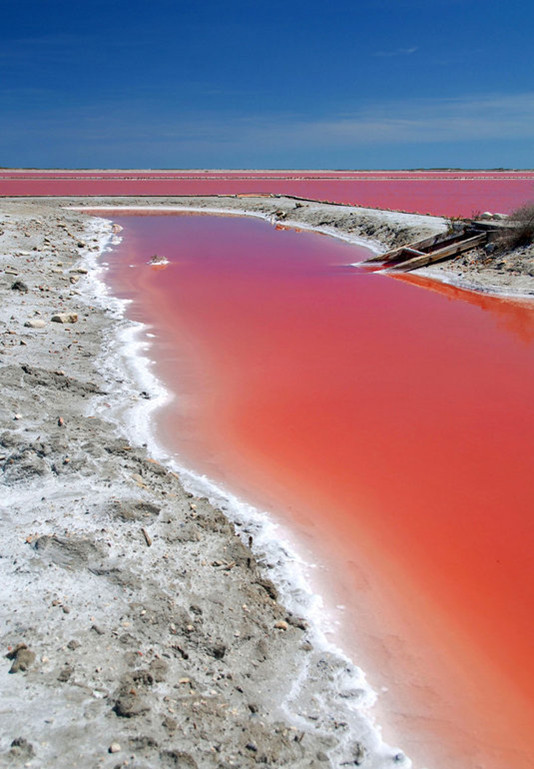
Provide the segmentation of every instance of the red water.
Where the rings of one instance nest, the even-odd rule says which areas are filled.
[[[2,170],[0,174],[0,196],[41,196],[134,195],[165,196],[170,195],[287,194],[309,199],[438,215],[471,217],[475,212],[489,211],[507,213],[534,198],[534,171],[247,171],[76,171]]]
[[[532,459],[534,444],[534,305],[479,295],[408,276],[398,280],[347,266],[363,257],[363,250],[317,234],[278,230],[256,220],[207,216],[122,216],[113,219],[124,226],[124,241],[111,258],[110,283],[120,295],[135,299],[128,313],[149,323],[156,338],[152,349],[160,376],[181,396],[159,419],[163,439],[188,464],[287,521],[303,543],[326,568],[317,578],[332,601],[346,604],[340,635],[376,687],[388,686],[377,710],[386,736],[430,769],[528,769],[534,754],[534,550]],[[145,264],[154,252],[167,257],[171,264],[159,270]]]

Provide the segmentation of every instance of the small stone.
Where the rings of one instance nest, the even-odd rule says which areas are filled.
[[[286,631],[288,628],[288,623],[283,620],[280,620],[275,623],[274,628]]]
[[[16,673],[21,671],[24,672],[34,663],[36,657],[35,653],[28,648],[25,643],[17,644],[17,646],[5,656],[9,659],[13,659],[13,663],[8,673]]]
[[[9,754],[13,757],[29,760],[35,756],[35,752],[32,744],[22,737],[14,739],[11,743]]]
[[[78,313],[59,313],[51,316],[51,321],[54,322],[64,324],[70,324],[78,322]]]
[[[163,719],[162,724],[164,728],[171,732],[176,730],[178,725],[176,720],[166,715]]]
[[[214,658],[219,659],[223,659],[225,655],[226,651],[226,646],[221,643],[216,643],[208,650]]]
[[[80,642],[75,639],[72,639],[72,640],[68,642],[67,647],[71,650],[75,650],[81,646]]]
[[[150,670],[156,682],[161,682],[165,680],[168,670],[168,664],[164,660],[158,659],[153,659],[150,664]]]
[[[149,711],[149,708],[144,701],[135,694],[128,692],[119,696],[114,705],[113,709],[117,716],[124,718],[131,718],[145,713]]]
[[[23,417],[23,415],[19,413],[16,413],[13,418],[13,419],[17,421],[22,419]]]
[[[97,625],[95,624],[93,624],[91,628],[97,635],[102,635],[104,634],[104,630]]]
[[[120,744],[116,742],[114,742],[108,747],[108,752],[111,754],[120,752],[121,748]]]
[[[63,683],[67,682],[70,678],[74,670],[70,665],[65,665],[65,666],[61,671],[58,676],[57,680]]]
[[[357,766],[361,765],[364,762],[366,753],[365,749],[362,743],[357,742],[356,741],[352,747],[353,757],[352,759],[354,764]]]
[[[14,290],[18,291],[22,293],[27,293],[29,289],[28,290],[28,286],[21,280],[17,280],[12,284],[11,289]]]
[[[298,628],[302,630],[308,630],[308,623],[301,617],[291,614],[285,618],[288,624]]]

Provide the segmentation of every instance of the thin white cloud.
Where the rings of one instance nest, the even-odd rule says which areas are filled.
[[[372,104],[355,111],[314,120],[294,118],[269,120],[249,118],[235,121],[227,133],[272,145],[280,141],[293,146],[323,147],[329,144],[347,148],[368,145],[417,143],[441,143],[490,139],[495,140],[534,139],[534,92],[512,95],[503,94],[447,99],[419,99]]]
[[[411,144],[452,144],[460,142],[534,140],[534,91],[517,94],[492,94],[472,97],[437,99],[412,99],[368,104],[359,108],[317,118],[311,118],[295,114],[253,114],[243,115],[215,112],[193,112],[179,107],[166,114],[146,108],[146,104],[128,100],[104,100],[98,104],[49,110],[41,109],[30,121],[27,115],[0,124],[0,140],[8,141],[26,136],[27,140],[50,136],[68,141],[86,142],[95,147],[107,143],[135,142],[139,146],[159,143],[167,147],[179,147],[183,150],[214,152],[218,147],[237,151],[253,148],[261,153],[283,150],[288,152],[315,151],[319,154],[327,149],[352,150],[373,146],[395,146]]]
[[[328,147],[355,149],[360,147],[385,145],[454,143],[469,141],[510,141],[524,139],[534,140],[534,92],[511,95],[495,94],[482,97],[441,99],[419,99],[372,104],[354,111],[317,119],[310,119],[292,115],[227,117],[223,119],[207,116],[196,119],[184,118],[177,123],[161,125],[158,133],[163,141],[192,144],[197,149],[215,142],[227,146],[255,146],[270,151],[283,146],[287,150],[317,149],[321,151]]]
[[[377,51],[373,53],[373,56],[378,57],[382,57],[387,58],[392,57],[407,56],[411,55],[417,51],[419,47],[415,46],[414,47],[404,48],[398,48],[393,50],[383,51]]]

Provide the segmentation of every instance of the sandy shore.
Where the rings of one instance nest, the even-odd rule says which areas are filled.
[[[3,200],[0,206],[0,372],[3,394],[0,416],[0,463],[3,489],[0,576],[4,588],[2,631],[0,765],[40,767],[223,767],[257,765],[303,767],[362,765],[372,768],[411,765],[400,750],[385,747],[368,719],[373,698],[357,668],[322,642],[315,629],[280,600],[278,588],[272,581],[272,564],[247,530],[237,532],[218,508],[185,490],[176,474],[153,459],[149,448],[134,440],[113,404],[122,399],[130,411],[144,406],[148,396],[126,372],[101,365],[104,356],[131,327],[117,301],[98,293],[95,260],[112,235],[110,223],[64,207],[167,206],[259,215],[279,224],[316,229],[355,242],[367,241],[378,252],[444,230],[448,224],[442,219],[270,198],[105,199]],[[476,266],[484,290],[534,294],[532,276],[497,268],[501,281]],[[469,280],[464,266],[459,273],[449,268],[444,280]]]

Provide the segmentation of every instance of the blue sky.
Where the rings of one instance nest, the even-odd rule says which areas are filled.
[[[526,0],[312,0],[238,0],[191,2],[184,0],[1,0],[0,57],[0,166],[47,167],[198,168],[291,168],[534,167],[534,5]]]

